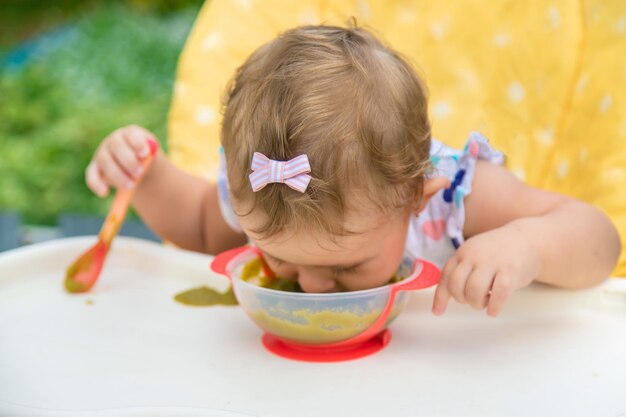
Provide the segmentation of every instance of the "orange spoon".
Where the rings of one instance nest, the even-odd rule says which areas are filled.
[[[124,221],[128,207],[134,193],[134,189],[118,189],[115,196],[106,218],[100,231],[98,241],[69,266],[66,271],[66,275],[64,284],[67,291],[73,293],[87,292],[95,284],[102,269],[112,241],[117,234]],[[158,143],[154,139],[149,139],[150,155],[141,161],[143,172],[146,172],[153,159],[158,147]]]

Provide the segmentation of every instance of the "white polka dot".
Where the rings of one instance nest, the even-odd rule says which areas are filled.
[[[524,169],[520,168],[517,168],[512,170],[513,175],[522,181],[525,181],[526,177],[526,174]]]
[[[589,26],[593,26],[591,25],[597,23],[601,20],[602,16],[600,12],[602,10],[597,6],[592,8],[591,8],[586,11],[587,17],[587,19]]]
[[[554,131],[552,127],[545,127],[547,128],[540,129],[535,132],[535,136],[541,144],[546,145],[544,146],[549,146],[553,143],[554,139]]]
[[[615,25],[615,30],[616,32],[621,34],[626,33],[626,17],[622,16],[617,21]]]
[[[251,9],[253,4],[252,0],[236,0],[236,4],[241,7],[245,9]]]
[[[518,82],[514,82],[510,84],[509,83],[508,91],[509,100],[515,103],[518,103],[522,101],[525,95],[525,91],[523,86]]]
[[[415,21],[417,17],[417,15],[414,9],[410,7],[403,6],[398,8],[396,14],[396,19],[400,22],[407,23],[411,23]]]
[[[568,161],[564,160],[557,165],[556,170],[556,175],[560,178],[564,178],[567,174],[569,169],[569,165]]]
[[[215,122],[216,118],[216,113],[211,107],[203,106],[198,108],[195,114],[196,122],[201,125],[207,125]]]
[[[556,7],[554,6],[549,8],[547,12],[548,20],[549,25],[553,28],[559,28],[561,23],[561,15],[560,10]]]
[[[210,32],[204,39],[202,43],[202,46],[205,50],[214,49],[223,43],[223,38],[220,32]]]
[[[184,83],[180,81],[176,81],[174,84],[174,95],[178,96],[182,96],[185,95],[188,90],[188,86]]]
[[[606,182],[619,183],[623,183],[626,178],[625,172],[623,167],[618,167],[612,166],[614,167],[607,167],[603,172],[603,180]]]
[[[501,48],[509,45],[511,41],[511,37],[510,34],[504,33],[497,33],[493,38],[493,42],[496,46]]]
[[[443,38],[445,34],[447,27],[446,29],[446,24],[442,22],[435,22],[431,24],[430,30],[434,38],[439,40]]]
[[[476,72],[468,68],[462,67],[457,70],[456,74],[463,87],[467,89],[479,89],[482,84],[481,80],[477,77]]]
[[[442,119],[448,117],[452,112],[452,108],[448,101],[443,100],[441,101],[435,102],[433,106],[433,115],[435,118]]]
[[[580,94],[586,87],[588,83],[589,79],[589,75],[587,74],[581,74],[576,84],[575,90],[577,94]]]
[[[300,13],[299,17],[299,21],[301,24],[308,25],[319,24],[320,20],[319,16],[316,11],[312,10],[308,9],[310,10],[305,10]]]
[[[586,162],[586,161],[588,158],[588,149],[584,147],[581,147],[579,151],[579,161],[582,162]]]
[[[371,14],[370,7],[367,1],[365,0],[359,0],[357,7],[361,18],[365,19],[369,19],[371,18]]]
[[[602,113],[606,113],[612,105],[613,104],[613,100],[611,95],[605,95],[600,102],[599,107],[599,111]]]

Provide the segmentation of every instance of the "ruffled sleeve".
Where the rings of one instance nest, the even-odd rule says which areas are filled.
[[[477,160],[485,160],[498,165],[504,165],[504,154],[492,148],[485,137],[480,132],[471,132],[462,152],[440,144],[438,149],[433,148],[431,155],[435,175],[446,175],[450,178],[451,186],[433,198],[440,198],[444,201],[438,204],[445,204],[441,211],[447,212],[446,231],[454,247],[458,248],[464,241],[463,233],[465,217],[464,199],[471,193]]]

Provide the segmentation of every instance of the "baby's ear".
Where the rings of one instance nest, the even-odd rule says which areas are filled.
[[[438,177],[427,178],[424,180],[423,193],[421,196],[416,196],[414,207],[414,212],[417,216],[426,206],[431,198],[438,192],[443,189],[449,188],[451,184],[450,179],[444,176],[436,176]]]

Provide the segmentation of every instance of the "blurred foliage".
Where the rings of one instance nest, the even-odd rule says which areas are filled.
[[[113,4],[144,12],[156,14],[164,14],[193,7],[197,8],[203,0],[56,0],[52,1],[44,0],[0,0],[0,49],[14,43],[28,38],[39,32],[67,22],[80,14],[88,13],[105,4]]]
[[[130,4],[142,9],[145,10],[155,11],[161,13],[168,13],[182,9],[186,8],[195,7],[202,3],[197,0],[126,0]]]
[[[0,50],[8,49],[15,43],[30,38],[39,32],[53,27],[70,19],[78,13],[90,11],[98,2],[94,0],[57,0],[53,1],[37,0],[0,0]]]
[[[161,7],[149,8],[146,4],[169,3],[136,0],[132,2],[112,2],[97,7],[78,18],[61,30],[38,39],[34,52],[25,64],[15,68],[5,65],[0,74],[0,208],[21,212],[27,223],[53,224],[61,211],[103,215],[109,206],[90,193],[84,182],[84,170],[101,139],[117,128],[132,123],[141,125],[154,132],[164,143],[167,113],[178,55],[200,5],[198,1],[185,1],[193,6],[172,11]]]

